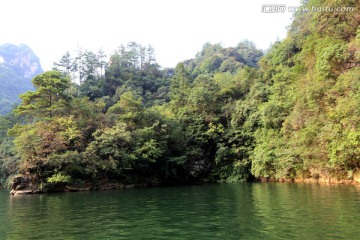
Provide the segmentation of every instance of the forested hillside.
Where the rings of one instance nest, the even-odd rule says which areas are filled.
[[[158,184],[189,183],[209,181],[243,181],[263,178],[292,180],[299,179],[357,180],[360,163],[360,84],[360,22],[359,11],[356,7],[353,12],[297,12],[289,29],[288,35],[283,41],[274,43],[264,56],[250,41],[244,41],[232,48],[225,48],[218,44],[207,43],[194,59],[179,63],[175,69],[162,69],[156,62],[154,49],[132,42],[114,52],[107,63],[102,52],[95,53],[87,51],[79,52],[78,56],[72,56],[68,53],[56,64],[54,70],[36,76],[32,81],[37,90],[21,95],[22,104],[11,114],[1,118],[1,176],[4,181],[9,176],[19,173],[35,174],[44,189],[52,183],[83,184],[91,182],[97,187],[103,180],[125,183]],[[324,1],[310,0],[307,6],[360,6],[360,1]]]
[[[15,105],[20,103],[20,98],[19,100],[18,95],[25,92],[29,90],[34,90],[31,81],[33,77],[43,72],[38,58],[33,52],[27,45],[22,44],[18,46],[11,44],[0,45],[0,116],[10,112]]]

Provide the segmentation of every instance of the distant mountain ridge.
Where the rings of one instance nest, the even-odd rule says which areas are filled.
[[[39,59],[34,53],[30,47],[24,44],[16,45],[8,43],[6,44],[0,45],[0,109],[0,115],[8,113],[12,108],[16,104],[20,102],[18,95],[34,88],[30,80],[35,76],[43,72]]]

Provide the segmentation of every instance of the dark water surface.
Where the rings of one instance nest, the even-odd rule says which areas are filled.
[[[219,184],[199,186],[190,186],[103,191],[99,192],[68,193],[11,197],[7,191],[0,190],[0,239],[16,240],[21,239],[175,239],[340,239],[360,239],[360,186],[277,183],[244,183],[240,184]]]

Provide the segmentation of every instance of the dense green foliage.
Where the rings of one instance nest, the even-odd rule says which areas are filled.
[[[235,48],[224,48],[218,44],[206,44],[195,58],[178,64],[175,69],[161,69],[156,62],[153,49],[133,42],[121,47],[112,54],[107,65],[103,51],[96,53],[81,50],[75,58],[68,53],[55,65],[56,69],[37,76],[32,80],[36,90],[22,95],[22,104],[14,111],[24,119],[10,115],[2,118],[1,143],[2,178],[18,172],[35,172],[42,181],[95,181],[111,179],[127,183],[145,183],[156,184],[204,181],[243,181],[255,178],[293,179],[299,177],[316,177],[329,176],[340,179],[352,179],[360,166],[359,92],[360,68],[360,21],[353,12],[303,12],[297,14],[289,29],[288,38],[274,44],[265,55],[249,41],[240,42]],[[358,6],[360,1],[327,1],[323,3],[315,0],[306,4],[321,6]],[[81,84],[70,83],[71,78]],[[9,127],[9,137],[4,134]]]

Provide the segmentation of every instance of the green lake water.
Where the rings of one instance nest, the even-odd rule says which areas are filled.
[[[167,187],[93,192],[50,194],[19,196],[10,196],[7,191],[0,190],[0,240],[47,239],[78,239],[82,240],[91,239],[190,239],[194,240],[205,239],[360,239],[360,186],[280,183],[243,183],[239,184],[220,184],[196,186]]]

